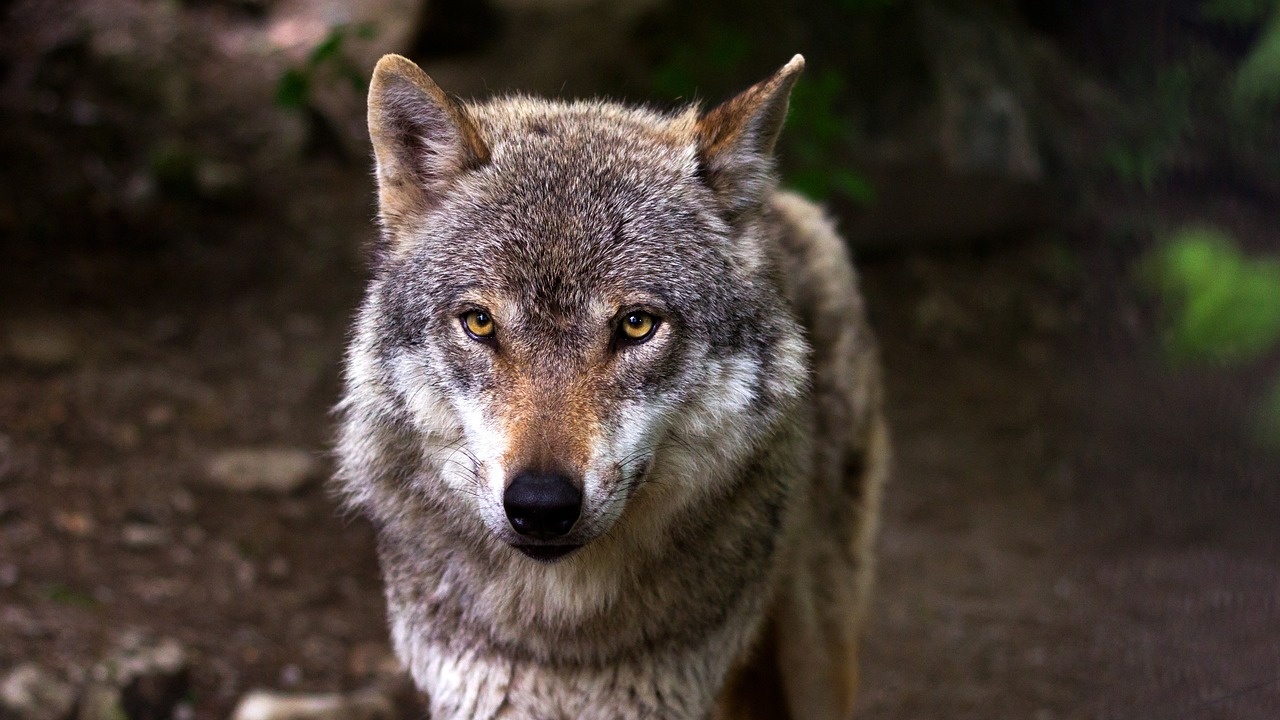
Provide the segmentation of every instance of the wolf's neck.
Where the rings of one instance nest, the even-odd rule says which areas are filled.
[[[427,643],[413,636],[411,628],[392,627],[400,654],[407,659],[416,682],[426,695],[432,720],[637,720],[641,718],[686,718],[696,720],[708,717],[719,689],[724,685],[731,658],[737,657],[754,638],[755,626],[737,621],[720,626],[696,644],[668,649],[656,648],[632,660],[610,664],[555,664],[493,652],[455,642]]]

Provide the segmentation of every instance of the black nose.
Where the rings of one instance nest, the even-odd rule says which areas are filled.
[[[555,473],[523,472],[516,476],[505,491],[504,504],[508,519],[517,533],[537,539],[549,539],[561,537],[569,533],[580,514],[582,502],[582,493],[575,483],[567,477]]]

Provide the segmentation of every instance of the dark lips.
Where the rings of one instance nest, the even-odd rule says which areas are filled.
[[[580,545],[514,545],[513,547],[530,558],[544,562],[553,562],[560,559],[581,547]]]

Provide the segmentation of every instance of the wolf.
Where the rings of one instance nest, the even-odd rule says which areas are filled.
[[[424,696],[432,719],[590,720],[776,718],[831,720],[850,718],[857,684],[857,645],[872,581],[874,536],[889,457],[877,351],[844,242],[817,206],[778,188],[772,155],[803,58],[713,109],[666,112],[598,100],[565,102],[513,96],[468,103],[450,97],[410,60],[390,54],[377,63],[367,101],[381,226],[369,283],[349,341],[337,448],[336,488],[375,525],[393,645]]]

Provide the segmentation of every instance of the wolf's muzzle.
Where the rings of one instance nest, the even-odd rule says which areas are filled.
[[[566,476],[555,473],[526,471],[516,475],[504,493],[504,507],[511,526],[520,535],[539,540],[549,540],[563,537],[570,532],[580,515],[582,506],[582,492],[576,483]]]

